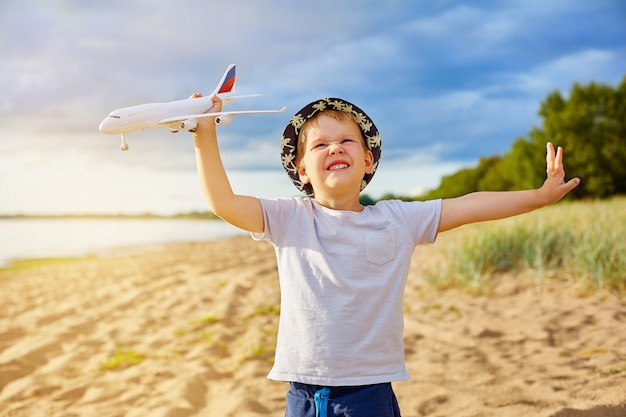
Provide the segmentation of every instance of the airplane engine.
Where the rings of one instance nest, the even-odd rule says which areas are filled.
[[[219,126],[223,126],[227,125],[231,123],[233,118],[233,115],[229,115],[227,114],[225,115],[217,116],[215,119],[215,124]]]
[[[195,119],[188,119],[180,123],[180,128],[187,131],[194,132],[197,128],[197,120]]]

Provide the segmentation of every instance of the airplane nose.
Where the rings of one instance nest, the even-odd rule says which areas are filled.
[[[100,123],[99,128],[100,132],[106,134],[107,132],[107,119],[105,119]]]
[[[100,123],[99,128],[100,132],[101,132],[105,134],[114,134],[118,133],[114,128],[114,119],[110,117],[112,116],[108,116]]]

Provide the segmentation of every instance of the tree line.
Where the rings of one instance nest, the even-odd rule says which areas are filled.
[[[382,199],[397,198],[408,200],[418,200],[455,197],[475,191],[490,190],[515,190],[535,188],[541,185],[545,179],[545,145],[549,141],[565,149],[565,165],[567,178],[574,176],[581,177],[581,184],[571,192],[568,199],[598,199],[626,193],[626,75],[616,88],[609,85],[592,82],[585,86],[575,83],[566,99],[557,91],[551,92],[541,104],[539,114],[543,118],[541,127],[533,127],[526,137],[520,137],[513,142],[510,150],[504,154],[480,158],[477,166],[461,170],[451,175],[443,177],[439,187],[417,198],[387,194]],[[370,202],[371,198],[365,194],[362,198],[364,204]]]

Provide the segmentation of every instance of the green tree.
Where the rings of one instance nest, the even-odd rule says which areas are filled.
[[[440,198],[450,198],[459,196],[471,192],[480,190],[479,184],[482,178],[501,161],[501,157],[497,155],[485,158],[481,158],[477,167],[463,169],[453,174],[443,177],[440,186],[436,189],[425,194],[421,199]]]
[[[367,194],[361,194],[359,197],[359,201],[361,205],[365,206],[367,205],[371,205],[375,204],[375,200]]]
[[[557,91],[551,92],[540,105],[539,114],[543,119],[541,128],[535,127],[530,130],[528,139],[519,137],[513,144],[511,150],[502,156],[493,156],[480,159],[477,167],[465,169],[443,178],[438,188],[426,194],[425,198],[452,197],[480,190],[510,190],[534,188],[540,186],[545,178],[545,146],[548,141],[564,148],[566,172],[567,177],[577,176],[582,179],[581,185],[570,194],[569,198],[602,198],[617,194],[626,194],[626,75],[617,89],[607,85],[592,83],[584,87],[575,82],[567,100]]]
[[[572,192],[577,197],[603,198],[615,194],[622,194],[626,192],[626,147],[624,143],[626,139],[626,110],[624,102],[626,87],[626,76],[618,88],[614,89],[609,86],[594,83],[584,86],[575,83],[567,100],[563,99],[558,92],[552,92],[541,105],[539,113],[544,119],[542,129],[532,129],[531,139],[535,146],[550,141],[566,150],[566,168],[571,175],[579,176],[582,180],[581,185]]]

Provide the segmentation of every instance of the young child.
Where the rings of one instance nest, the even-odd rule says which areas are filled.
[[[239,195],[232,191],[218,151],[215,124],[208,118],[200,119],[194,138],[199,176],[210,208],[218,216],[237,227],[251,232],[254,239],[270,241],[275,247],[281,292],[281,310],[275,360],[268,378],[292,383],[287,394],[286,416],[399,416],[400,412],[390,382],[408,379],[403,353],[403,295],[412,253],[416,245],[435,241],[437,234],[468,223],[499,219],[528,212],[559,200],[580,183],[576,177],[565,183],[561,147],[556,151],[550,142],[547,146],[547,179],[539,189],[507,192],[476,192],[457,198],[420,202],[382,201],[364,208],[359,202],[359,194],[375,173],[381,154],[381,142],[377,128],[368,116],[355,105],[337,98],[325,98],[308,104],[295,115],[284,130],[281,146],[282,163],[292,181],[307,197],[268,199]],[[221,111],[221,102],[215,95],[213,111]]]

